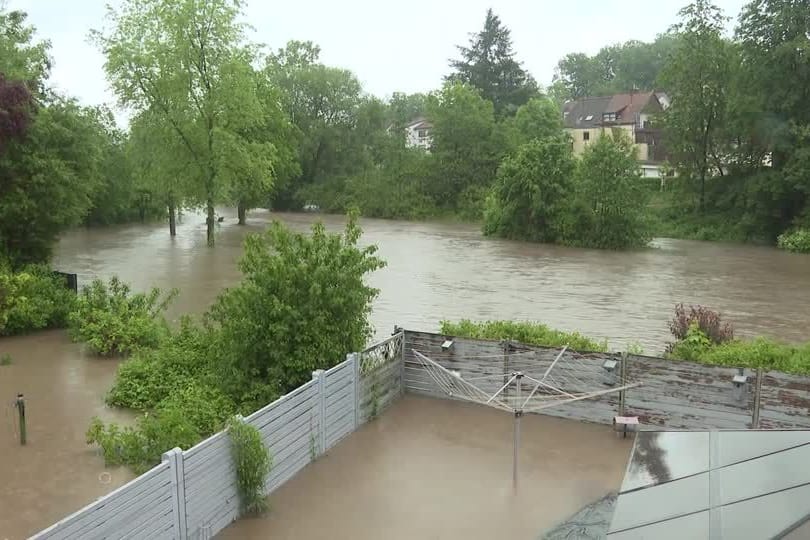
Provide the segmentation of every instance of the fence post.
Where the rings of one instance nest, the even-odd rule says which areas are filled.
[[[317,370],[312,373],[313,380],[317,380],[318,404],[319,430],[318,437],[319,441],[320,455],[326,452],[326,432],[325,393],[325,385],[326,379],[324,370]]]
[[[754,399],[751,428],[754,429],[759,429],[760,425],[761,394],[764,375],[763,368],[757,368],[756,373],[756,378],[754,390]]]
[[[629,354],[627,352],[623,352],[621,356],[620,365],[620,379],[622,385],[627,379],[629,358]],[[626,400],[626,389],[624,389],[619,392],[619,405],[618,416],[625,416]]]
[[[510,376],[509,367],[509,361],[508,363],[509,353],[511,348],[511,344],[509,340],[505,340],[501,342],[502,347],[503,359],[503,385],[505,386],[509,380]],[[507,396],[509,389],[505,388],[502,395]]]
[[[351,361],[352,365],[353,375],[354,401],[354,426],[356,430],[361,425],[360,402],[361,364],[359,353],[351,353],[347,355],[347,359]]]
[[[176,447],[162,454],[162,462],[169,462],[172,487],[172,500],[174,523],[177,538],[187,538],[187,525],[186,508],[184,462],[183,453],[180,448]]]
[[[401,369],[400,392],[403,396],[405,392],[405,369],[406,347],[406,340],[407,334],[405,330],[400,327],[396,327],[402,335],[401,340],[401,356],[400,360],[401,364]]]

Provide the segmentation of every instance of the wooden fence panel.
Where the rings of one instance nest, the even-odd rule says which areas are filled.
[[[491,340],[483,340],[453,337],[453,344],[448,350],[441,349],[446,336],[436,334],[406,331],[404,361],[404,387],[406,391],[445,398],[449,397],[436,384],[413,352],[419,351],[448,369],[458,371],[463,378],[476,379],[474,384],[488,394],[494,394],[508,379],[513,371],[520,371],[539,379],[558,355],[561,349],[527,345],[514,342],[507,343]],[[581,353],[566,350],[551,375],[563,390],[574,391],[586,391],[611,387],[610,374],[601,366],[607,358],[616,359],[616,355],[604,353]],[[611,423],[618,410],[618,394],[606,394],[588,400],[563,404],[543,410],[540,414],[573,419],[604,423]],[[493,378],[479,379],[484,376]]]
[[[761,390],[760,424],[761,428],[788,429],[800,428],[805,429],[810,428],[810,378],[777,372],[768,372],[764,375]]]
[[[640,356],[628,355],[626,367],[626,378],[643,383],[625,392],[625,415],[639,416],[642,424],[678,429],[744,429],[750,427],[754,410],[756,374],[750,369],[744,373],[749,377],[742,400],[738,400],[732,380],[738,369]],[[537,378],[542,375],[561,349],[487,340],[468,339],[429,333],[406,331],[403,384],[406,391],[447,398],[412,352],[416,349],[449,369],[458,371],[462,377],[471,378],[502,373],[504,378],[474,383],[486,392],[494,394],[512,371],[520,370]],[[772,377],[770,381],[782,392],[782,397],[771,401],[771,411],[761,421],[763,428],[803,424],[801,414],[810,407],[810,384],[800,388],[799,382]],[[563,390],[586,383],[593,389],[610,386],[610,373],[602,367],[606,359],[622,361],[620,355],[608,353],[580,353],[566,351],[555,370],[567,363],[577,368],[567,373],[558,381]],[[616,393],[544,409],[541,414],[601,423],[610,423],[618,413],[620,396]],[[446,337],[452,337],[453,345],[447,350],[441,349]],[[784,403],[786,399],[796,405],[779,409],[773,403]],[[771,390],[766,384],[763,393]]]
[[[627,378],[641,382],[641,386],[627,390],[625,415],[638,416],[642,425],[665,427],[669,429],[745,429],[750,427],[753,414],[754,396],[749,383],[741,401],[737,400],[732,379],[739,372],[735,368],[712,366],[694,363],[631,355],[628,359]],[[747,374],[752,381],[754,372],[749,370]]]

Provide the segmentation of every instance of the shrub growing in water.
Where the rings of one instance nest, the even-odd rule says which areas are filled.
[[[240,264],[244,277],[240,285],[222,293],[208,316],[219,335],[219,358],[216,366],[218,379],[227,387],[226,392],[242,405],[254,409],[264,405],[280,394],[293,389],[310,379],[312,370],[331,367],[340,362],[347,351],[360,350],[372,333],[367,316],[378,291],[364,283],[365,275],[385,265],[376,255],[376,246],[360,247],[358,243],[361,233],[355,216],[350,216],[344,234],[329,234],[321,223],[314,224],[310,235],[295,233],[279,223],[274,223],[265,234],[249,236],[245,241],[245,252]]]
[[[780,248],[790,251],[800,253],[810,253],[810,229],[798,229],[793,231],[784,233],[778,237],[777,241]]]
[[[14,272],[7,267],[0,265],[0,335],[16,335],[47,328],[65,327],[69,313],[76,300],[76,295],[66,287],[62,280],[51,272],[47,267],[39,265],[31,265]]]
[[[565,224],[563,238],[564,243],[577,246],[606,249],[619,249],[645,246],[651,238],[650,222],[647,215],[647,202],[650,196],[641,181],[641,172],[637,159],[635,147],[629,137],[617,129],[600,137],[586,148],[578,165],[572,200],[564,217]]]
[[[568,345],[571,350],[581,351],[607,352],[607,340],[598,341],[576,332],[566,332],[554,329],[540,323],[512,321],[497,321],[475,322],[465,319],[457,322],[441,321],[441,332],[446,335],[480,339],[514,340],[522,343],[550,347],[560,347]]]
[[[164,295],[160,289],[154,288],[148,293],[132,293],[129,286],[113,276],[107,284],[97,279],[89,286],[82,289],[77,300],[76,308],[69,316],[70,334],[75,341],[85,342],[93,352],[103,355],[128,354],[145,347],[156,347],[167,332],[167,326],[162,314],[177,293],[176,289]]]
[[[712,344],[718,344],[730,341],[734,338],[733,326],[729,323],[723,322],[721,314],[703,306],[689,306],[689,312],[681,302],[675,306],[675,315],[669,324],[670,330],[678,342],[686,339],[693,324],[707,337]],[[668,345],[668,351],[672,351],[674,344]]]
[[[98,417],[93,419],[86,435],[87,444],[97,444],[102,450],[107,465],[129,465],[137,473],[142,473],[159,463],[164,452],[175,447],[187,449],[224,427],[225,422],[235,411],[232,401],[213,386],[204,386],[191,380],[187,386],[159,404],[156,408],[140,417],[134,427],[122,427],[114,423],[105,425]]]
[[[181,319],[179,330],[170,334],[156,349],[141,349],[119,366],[114,384],[107,396],[107,404],[141,410],[152,409],[175,392],[180,391],[192,381],[205,378],[208,371],[209,350],[213,346],[215,337],[205,329],[195,326],[189,318],[185,317]]]

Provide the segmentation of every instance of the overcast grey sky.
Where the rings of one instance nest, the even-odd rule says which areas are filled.
[[[367,91],[383,98],[395,91],[414,92],[435,90],[448,70],[448,59],[456,56],[455,45],[467,43],[468,34],[482,27],[487,7],[491,7],[510,29],[518,57],[542,85],[550,83],[557,60],[569,52],[596,53],[603,45],[632,39],[650,40],[668,28],[676,19],[676,13],[689,0],[402,0],[394,2],[385,0],[246,0],[247,21],[256,29],[251,39],[275,49],[282,46],[290,39],[311,40],[320,45],[324,63],[350,69],[358,76]],[[54,63],[52,82],[57,88],[87,104],[114,103],[103,74],[103,57],[87,40],[88,30],[102,26],[107,0],[6,0],[8,9],[21,9],[29,13],[31,23],[37,27],[40,37],[51,40]],[[730,16],[736,18],[746,0],[714,0]]]

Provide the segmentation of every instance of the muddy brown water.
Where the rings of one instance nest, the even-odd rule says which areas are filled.
[[[522,418],[518,484],[516,492],[512,484],[513,418],[509,414],[483,406],[408,395],[394,404],[392,408],[342,441],[324,456],[301,471],[268,498],[270,511],[265,517],[241,519],[226,529],[216,538],[248,540],[271,538],[281,540],[303,540],[327,538],[378,539],[537,539],[540,534],[620,486],[633,440],[619,438],[610,427],[530,414]]]
[[[467,225],[364,220],[364,242],[377,244],[388,266],[371,277],[370,282],[381,290],[372,317],[377,338],[389,334],[395,324],[421,330],[436,330],[440,319],[529,319],[607,339],[614,348],[636,340],[650,353],[659,352],[668,338],[667,321],[676,302],[700,303],[721,309],[743,335],[763,334],[790,341],[809,340],[810,257],[786,253],[770,248],[672,240],[656,240],[655,249],[618,253],[529,244],[483,238],[476,227]],[[0,419],[0,539],[25,537],[127,481],[127,471],[105,469],[101,457],[84,444],[84,434],[92,415],[127,420],[131,415],[104,408],[103,397],[114,376],[117,361],[84,356],[81,347],[70,342],[62,331],[0,339],[0,354],[11,353],[14,364],[0,367]],[[55,252],[54,267],[79,274],[80,283],[115,274],[142,291],[152,285],[181,290],[168,315],[203,312],[223,288],[239,282],[238,260],[244,234],[263,230],[275,217],[303,231],[316,219],[323,219],[330,230],[340,230],[343,217],[251,212],[248,227],[236,226],[234,211],[222,210],[225,220],[219,229],[216,249],[205,248],[204,220],[198,215],[187,215],[178,226],[178,236],[171,240],[164,225],[132,225],[70,232],[63,237]],[[15,441],[13,398],[19,392],[25,393],[28,403],[29,444],[23,449]]]

